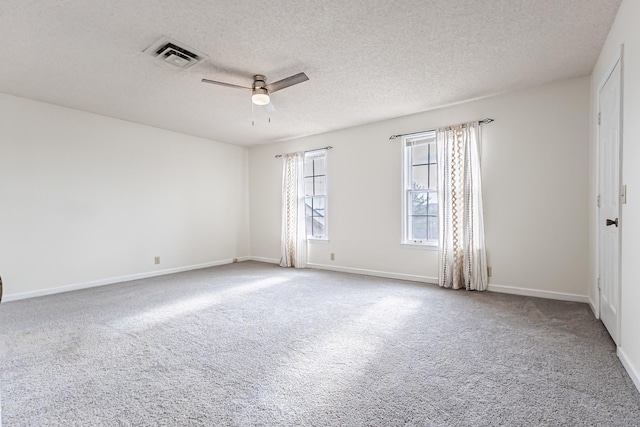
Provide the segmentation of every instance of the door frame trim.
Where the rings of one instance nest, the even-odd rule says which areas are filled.
[[[624,44],[621,44],[618,53],[612,60],[612,64],[598,86],[596,97],[597,98],[595,115],[596,131],[596,157],[595,161],[596,177],[596,200],[600,193],[600,180],[601,176],[600,163],[600,150],[601,146],[600,139],[600,126],[597,122],[600,108],[600,94],[618,64],[620,65],[620,80],[619,93],[620,97],[619,116],[619,167],[618,188],[622,189],[623,155],[623,120],[624,116],[623,112],[624,98]],[[622,231],[624,226],[624,222],[622,216],[622,207],[620,203],[618,205],[618,218],[620,218],[620,223],[618,245],[618,293],[616,320],[617,325],[617,335],[616,339],[618,347],[622,346],[621,337],[621,325],[622,277],[621,273],[622,247]],[[600,232],[599,228],[600,212],[600,208],[596,202],[595,211],[595,278],[594,282],[595,290],[594,294],[595,296],[595,318],[600,319],[600,311],[601,303],[600,292],[597,281],[600,276]]]

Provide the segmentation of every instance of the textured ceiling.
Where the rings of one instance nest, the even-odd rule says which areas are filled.
[[[387,0],[383,1],[345,0],[233,0],[163,0],[1,0],[0,5],[0,29],[3,59],[0,63],[0,92],[42,101],[220,141],[248,146],[323,132],[414,113],[457,102],[590,73],[622,0]],[[200,83],[202,77],[250,86],[253,74],[263,74],[273,82],[304,70],[310,80],[271,95],[277,110],[269,122],[263,109],[252,109],[249,92]],[[164,34],[208,54],[209,60],[183,71],[141,52]]]

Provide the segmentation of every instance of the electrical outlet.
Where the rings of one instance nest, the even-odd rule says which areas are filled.
[[[492,268],[493,267],[489,266],[487,268],[488,277],[491,277],[492,275]]]
[[[333,261],[335,260],[335,255],[336,254],[332,253],[330,255],[330,260]]]
[[[160,258],[161,257],[157,256],[155,257],[154,258],[154,263],[156,264],[160,264]]]

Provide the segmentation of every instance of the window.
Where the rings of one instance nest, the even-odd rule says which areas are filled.
[[[437,168],[436,135],[435,131],[430,131],[421,134],[408,136],[403,138],[403,169],[404,173],[403,180],[403,243],[437,246],[438,242],[438,201]]]
[[[304,170],[306,223],[307,237],[311,239],[327,239],[327,169],[327,149],[321,149],[312,151],[305,153],[304,162]]]

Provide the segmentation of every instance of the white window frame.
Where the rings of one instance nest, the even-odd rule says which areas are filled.
[[[307,197],[322,197],[324,200],[324,235],[315,235],[311,234],[310,230],[307,230],[307,240],[316,241],[329,241],[328,202],[328,154],[327,156],[328,149],[324,148],[322,149],[314,150],[305,152],[304,159],[305,165],[308,158],[314,158],[323,157],[325,165],[324,177],[325,179],[325,190],[324,195],[309,194],[305,179],[305,205]],[[308,216],[305,213],[305,224]],[[323,176],[321,175],[315,175],[315,170],[313,176]],[[305,174],[303,178],[308,178]]]
[[[420,133],[404,136],[402,140],[402,235],[401,244],[416,246],[428,249],[437,249],[439,244],[439,239],[416,239],[410,238],[411,217],[411,192],[415,191],[412,187],[411,177],[413,165],[411,163],[411,152],[410,148],[421,143],[433,143],[435,147],[436,136],[436,131],[432,130]],[[434,190],[426,190],[438,195],[438,187]],[[436,167],[436,178],[437,176],[437,163],[428,167]],[[440,220],[438,212],[438,220]]]

